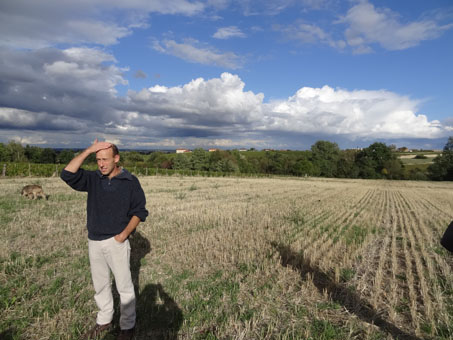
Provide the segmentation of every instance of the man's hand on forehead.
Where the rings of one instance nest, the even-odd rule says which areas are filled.
[[[113,146],[112,145],[112,144],[108,142],[99,142],[97,138],[96,138],[91,147],[93,151],[94,152],[96,153],[101,150],[107,149]]]

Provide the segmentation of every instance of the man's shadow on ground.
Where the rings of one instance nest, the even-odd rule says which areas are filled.
[[[376,325],[382,331],[392,336],[394,339],[421,340],[414,335],[405,332],[383,318],[366,300],[362,299],[357,292],[343,284],[335,282],[332,278],[318,267],[310,263],[309,259],[304,258],[303,254],[298,253],[294,251],[288,246],[273,242],[272,245],[279,253],[281,258],[281,264],[285,267],[291,267],[300,274],[302,280],[305,280],[307,275],[312,276],[314,285],[322,295],[326,291],[333,301],[345,307],[349,312],[353,313],[359,318],[367,323]]]
[[[0,340],[12,340],[17,339],[17,335],[14,329],[15,328],[10,328],[4,331],[5,332],[0,333]]]
[[[129,239],[131,247],[131,257],[130,261],[132,278],[134,285],[136,296],[136,309],[137,315],[134,339],[151,339],[176,340],[178,337],[178,333],[183,321],[183,315],[181,310],[176,303],[164,290],[161,284],[147,284],[139,294],[139,289],[140,269],[142,264],[142,260],[151,250],[150,242],[138,232],[135,232]],[[119,309],[119,296],[115,287],[113,288],[115,304],[114,324],[118,324],[120,312]]]

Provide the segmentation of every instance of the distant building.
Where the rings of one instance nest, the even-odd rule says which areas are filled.
[[[192,152],[191,150],[187,149],[176,149],[176,153],[187,153]]]
[[[238,150],[240,151],[238,152],[245,152],[249,150],[242,148]]]
[[[215,148],[211,148],[207,150],[210,152],[220,151],[218,150],[220,149]]]

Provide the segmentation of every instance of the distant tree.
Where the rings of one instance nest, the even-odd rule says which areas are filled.
[[[236,151],[231,154],[235,157],[237,166],[238,166],[238,171],[241,173],[252,173],[256,172],[254,168],[253,163],[249,162],[249,161],[244,152],[243,152]]]
[[[381,172],[385,172],[385,177],[389,179],[402,179],[403,177],[403,170],[404,166],[400,160],[395,158],[395,159],[388,160],[383,163],[384,166]]]
[[[219,170],[225,172],[237,172],[239,171],[239,167],[237,161],[237,157],[239,153],[238,151],[228,151],[228,150],[222,152],[222,159],[219,164]]]
[[[201,148],[197,148],[193,150],[191,157],[191,169],[194,170],[200,171],[200,170],[204,171],[209,169],[209,156],[208,152]]]
[[[133,165],[136,163],[140,162],[144,162],[144,156],[138,152],[136,151],[125,151],[127,152],[122,152],[121,155],[123,163],[129,165]]]
[[[147,158],[147,163],[152,167],[159,167],[159,159],[163,153],[159,151],[155,151],[150,153],[148,159]]]
[[[60,164],[67,164],[73,159],[75,154],[74,153],[72,150],[66,150],[66,149],[59,152],[56,159],[56,162]]]
[[[219,150],[215,150],[217,151],[211,152],[209,154],[209,170],[214,171],[215,171],[214,169],[218,161],[219,162],[222,158],[222,152]]]
[[[356,156],[359,151],[353,150],[345,150],[341,152],[341,153],[337,163],[337,177],[344,178],[357,178],[359,173],[359,169],[356,163]]]
[[[407,179],[412,180],[427,180],[428,178],[426,174],[421,169],[417,168],[413,169],[412,169],[409,171]]]
[[[252,157],[252,158],[247,157],[246,169],[248,170],[244,171],[241,168],[241,172],[250,173],[259,173],[260,165],[259,161],[256,157]]]
[[[208,166],[207,170],[212,171],[235,172],[247,172],[250,168],[252,173],[254,170],[248,166],[252,166],[246,158],[237,150],[227,151],[216,150],[216,151],[208,153]],[[242,169],[239,168],[241,163]]]
[[[25,149],[24,150],[25,155],[29,162],[34,163],[41,163],[41,159],[42,149],[38,147],[34,146],[26,145]]]
[[[321,141],[316,142],[311,148],[312,154],[312,162],[315,168],[319,168],[319,175],[323,177],[335,177],[337,172],[337,165],[340,155],[340,150],[337,143],[333,143],[328,141]]]
[[[7,151],[5,145],[2,143],[0,143],[0,161],[2,162],[9,161]]]
[[[303,158],[296,161],[292,168],[292,174],[296,176],[312,176],[316,175],[315,169],[312,162],[307,158]]]
[[[239,170],[238,165],[230,158],[223,158],[217,162],[214,168],[214,171],[227,172],[238,172]]]
[[[163,160],[159,163],[158,167],[162,169],[172,169],[173,167],[173,163],[171,159],[161,159]]]
[[[264,173],[271,174],[274,168],[273,163],[273,161],[271,161],[271,155],[270,151],[266,151],[263,153],[262,151],[261,155],[262,154],[259,160],[260,168],[259,172],[262,173]]]
[[[281,152],[277,151],[273,151],[275,152],[266,152],[267,162],[267,168],[266,172],[272,174],[277,174],[284,175],[289,173],[289,166],[288,157]]]
[[[453,137],[449,137],[449,138],[445,146],[444,146],[442,154],[433,159],[433,163],[428,168],[428,175],[430,179],[435,180],[446,180],[450,181],[453,180]]]
[[[387,145],[383,143],[376,142],[365,148],[358,153],[356,159],[356,163],[359,169],[359,177],[364,178],[400,178],[402,175],[402,164],[401,162]]]
[[[46,148],[41,151],[40,163],[52,164],[56,163],[57,154],[56,153],[54,149],[48,148]]]
[[[23,146],[19,143],[14,141],[10,141],[6,146],[7,159],[12,162],[26,162],[27,160]]]
[[[177,154],[175,158],[173,160],[173,169],[180,170],[190,169],[191,167],[191,163],[188,155],[180,153],[181,154]]]
[[[148,159],[148,162],[151,167],[168,169],[172,168],[172,162],[168,154],[166,154],[162,152],[157,151],[151,153]]]
[[[97,163],[96,159],[96,155],[95,153],[91,153],[85,160],[83,164],[95,164]]]

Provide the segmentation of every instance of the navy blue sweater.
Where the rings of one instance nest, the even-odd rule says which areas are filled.
[[[143,222],[149,214],[145,207],[146,203],[146,199],[142,188],[137,178],[124,169],[122,169],[121,173],[111,179],[101,174],[99,170],[95,171],[88,171],[80,168],[76,173],[62,170],[61,177],[69,186],[78,191],[88,192],[87,205],[87,220],[88,238],[91,240],[103,240],[114,236],[122,232],[128,224],[132,216],[136,216]]]

